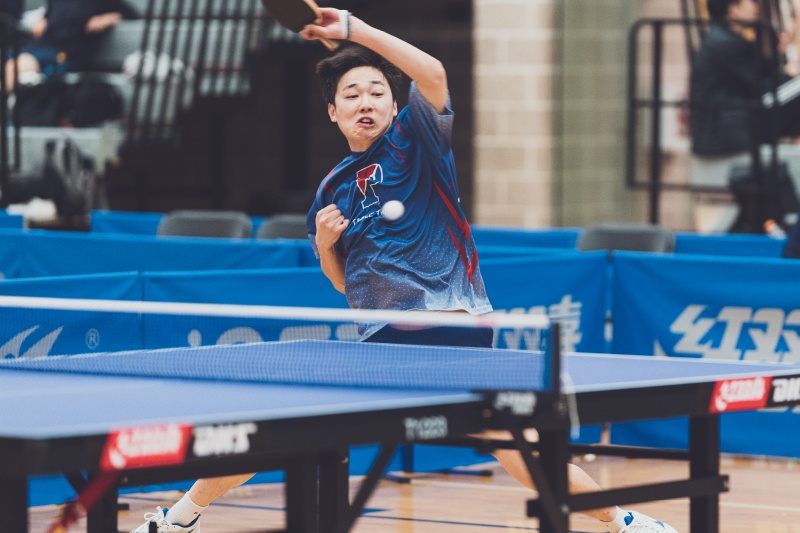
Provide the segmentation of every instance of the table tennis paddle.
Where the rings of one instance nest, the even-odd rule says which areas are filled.
[[[264,7],[275,20],[288,29],[294,32],[299,33],[307,24],[317,24],[322,21],[322,15],[317,4],[312,0],[261,0]],[[337,49],[339,44],[331,40],[322,38],[318,39],[330,50],[333,51]]]

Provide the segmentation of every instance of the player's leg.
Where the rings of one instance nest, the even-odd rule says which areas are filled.
[[[29,53],[20,53],[16,59],[16,74],[22,79],[24,79],[32,74],[37,74],[41,72],[41,68],[39,62],[35,56]],[[13,90],[16,81],[14,59],[12,58],[6,61],[5,68],[5,73],[9,92]]]
[[[585,511],[582,513],[604,523],[611,533],[654,533],[658,532],[669,533],[676,533],[674,529],[668,525],[636,512],[623,510],[618,507],[608,507]],[[524,461],[517,450],[495,450],[492,454],[503,468],[521,484],[535,491],[536,487],[531,478]],[[602,490],[600,486],[584,471],[576,465],[568,464],[568,485],[570,494],[577,494]],[[484,438],[506,440],[510,437],[507,432],[497,431],[489,431],[479,435]],[[534,442],[539,438],[535,430],[528,430],[525,434],[527,440]]]
[[[200,515],[210,504],[230,490],[245,483],[255,475],[253,473],[202,479],[196,481],[188,492],[174,505],[168,509],[157,508],[155,513],[145,513],[145,523],[135,529],[130,533],[149,533],[151,521],[156,524],[158,533],[190,533],[197,530]]]
[[[212,478],[200,479],[194,484],[187,494],[198,505],[206,507],[221,496],[230,490],[245,483],[255,475],[254,473],[236,475]]]

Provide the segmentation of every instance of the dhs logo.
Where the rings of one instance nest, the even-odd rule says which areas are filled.
[[[357,172],[357,176],[356,183],[363,197],[361,204],[363,209],[380,206],[379,198],[375,191],[374,186],[383,182],[383,172],[382,167],[378,164],[373,164]]]
[[[698,356],[718,359],[767,361],[789,363],[800,363],[800,310],[785,311],[779,308],[760,308],[725,306],[715,312],[704,305],[688,305],[670,326],[670,331],[680,336],[672,349],[676,355]]]
[[[242,423],[238,424],[229,424],[198,427],[194,429],[194,439],[193,452],[196,457],[218,456],[247,453],[250,449],[250,436],[256,433],[258,429],[256,423]]]
[[[771,406],[786,404],[795,404],[800,403],[800,376],[782,378],[774,378],[772,382],[773,387],[770,402]]]

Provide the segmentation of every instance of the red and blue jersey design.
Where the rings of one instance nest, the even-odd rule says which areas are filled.
[[[353,153],[336,166],[320,185],[314,202],[308,214],[308,234],[316,253],[316,213],[326,206],[334,203],[350,222],[337,244],[337,250],[345,259],[345,294],[352,308],[404,310],[465,310],[477,315],[492,311],[478,265],[478,255],[469,225],[459,203],[455,164],[451,148],[453,114],[448,105],[445,114],[440,115],[412,83],[407,107],[402,110],[389,130],[365,152]],[[397,220],[391,221],[382,217],[381,206],[389,200],[399,200],[405,205],[405,214]],[[374,326],[363,333],[365,338],[381,326]]]

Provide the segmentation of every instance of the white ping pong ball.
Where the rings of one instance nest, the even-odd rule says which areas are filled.
[[[389,220],[396,220],[400,218],[404,213],[405,209],[403,203],[397,200],[390,200],[385,203],[382,208],[382,212],[384,217]]]

